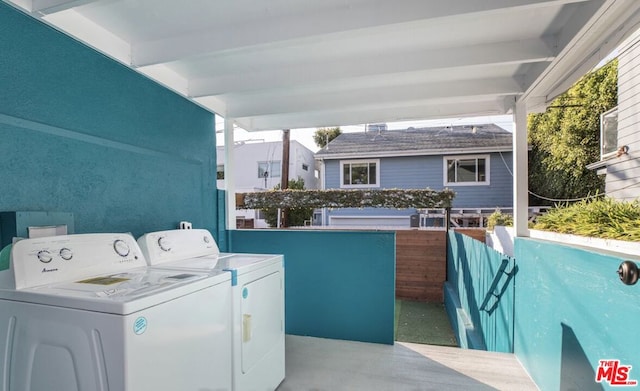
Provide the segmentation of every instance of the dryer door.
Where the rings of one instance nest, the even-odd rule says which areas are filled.
[[[272,350],[276,348],[282,343],[284,320],[282,273],[275,272],[247,283],[242,286],[241,310],[242,316],[242,372],[247,373],[265,356]]]

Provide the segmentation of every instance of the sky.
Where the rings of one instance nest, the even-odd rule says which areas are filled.
[[[409,127],[425,127],[446,126],[475,125],[493,123],[511,132],[513,129],[513,119],[512,115],[493,115],[495,116],[477,117],[451,118],[432,120],[411,121],[399,122],[391,122],[387,123],[388,130],[394,130],[405,129]],[[240,128],[236,128],[234,135],[235,141],[244,141],[248,140],[257,141],[282,141],[282,131],[264,131],[248,132]],[[296,140],[315,153],[320,148],[313,142],[313,135],[317,128],[306,128],[304,129],[291,129],[290,136],[291,140]],[[216,115],[217,143],[218,147],[224,145],[224,135],[222,131],[224,128],[224,119]],[[339,126],[343,132],[364,132],[366,124],[359,125]]]

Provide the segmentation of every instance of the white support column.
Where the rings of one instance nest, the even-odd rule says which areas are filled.
[[[515,234],[518,237],[529,237],[528,220],[528,154],[527,131],[527,115],[526,104],[518,100],[514,109],[513,148],[513,213],[513,219]]]
[[[226,215],[227,213],[226,226],[226,230],[236,230],[236,219],[235,178],[234,174],[235,169],[234,154],[234,133],[233,120],[229,118],[224,118],[224,129],[225,159],[224,172],[226,196]]]
[[[320,184],[320,189],[325,190],[326,190],[326,167],[325,160],[323,159],[321,160],[320,161],[320,175],[319,175],[321,183]],[[323,227],[328,225],[327,218],[327,209],[328,208],[324,207],[323,206],[322,211],[321,220],[322,218],[321,225]]]

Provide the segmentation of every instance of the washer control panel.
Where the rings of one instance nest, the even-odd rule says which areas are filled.
[[[220,253],[219,249],[214,239],[209,231],[204,229],[186,229],[184,230],[172,230],[153,232],[144,235],[138,239],[138,243],[150,266],[174,261],[210,255],[215,255]]]
[[[129,234],[120,234],[102,233],[100,234],[87,234],[69,235],[20,240],[13,245],[11,255],[11,268],[14,274],[16,289],[39,286],[101,274],[112,273],[118,273],[135,268],[146,266],[146,261],[134,238]]]

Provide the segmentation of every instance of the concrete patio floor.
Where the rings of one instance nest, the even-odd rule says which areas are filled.
[[[277,391],[351,391],[392,390],[396,391],[447,390],[465,391],[470,390],[515,390],[522,391],[538,389],[517,360],[514,355],[448,347],[397,342],[395,346],[287,335],[286,340],[286,378]]]

